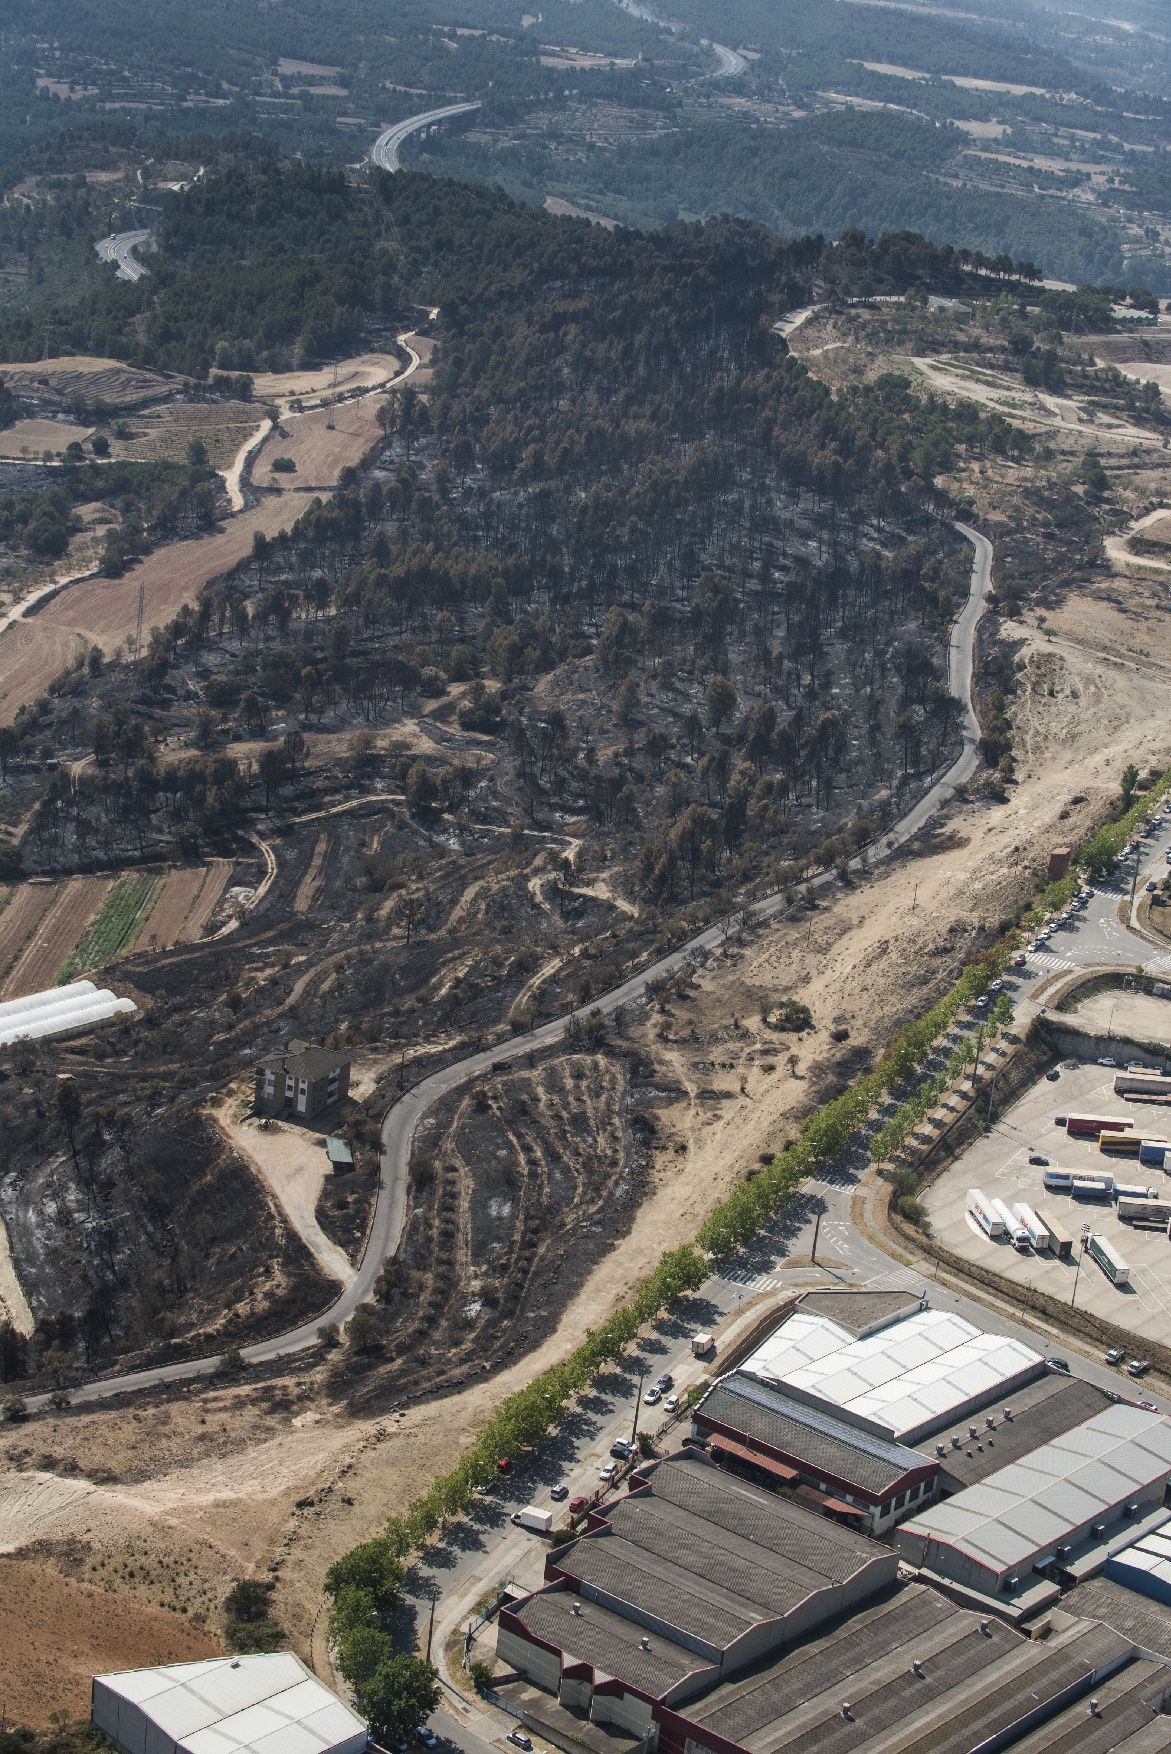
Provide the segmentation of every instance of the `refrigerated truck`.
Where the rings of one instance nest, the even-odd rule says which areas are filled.
[[[1171,1225],[1171,1201],[1133,1198],[1120,1195],[1117,1207],[1118,1218],[1139,1228],[1161,1229],[1167,1231]]]
[[[1005,1234],[1005,1225],[1003,1217],[995,1208],[996,1203],[988,1201],[980,1189],[969,1189],[966,1198],[966,1210],[972,1216],[983,1231],[992,1239],[998,1239]]]
[[[1087,1252],[1114,1285],[1121,1287],[1129,1283],[1130,1270],[1128,1265],[1105,1237],[1091,1234],[1087,1241]]]
[[[1012,1209],[1017,1222],[1023,1227],[1033,1249],[1039,1252],[1049,1252],[1051,1244],[1048,1229],[1033,1208],[1024,1202],[1018,1202]]]
[[[1045,1170],[1043,1176],[1043,1186],[1048,1191],[1068,1193],[1072,1190],[1073,1171],[1052,1167]]]
[[[1145,1201],[1158,1199],[1157,1190],[1140,1184],[1129,1184],[1116,1181],[1115,1186],[1115,1198],[1120,1201],[1124,1199]]]
[[[1031,1246],[1026,1229],[1016,1217],[1005,1201],[993,1198],[991,1205],[994,1212],[1001,1218],[1006,1233],[1013,1247],[1019,1252],[1023,1252]]]
[[[1166,1156],[1171,1150],[1171,1141],[1159,1139],[1144,1139],[1141,1144],[1139,1154],[1139,1163],[1159,1168],[1166,1168]]]
[[[1133,1121],[1127,1117],[1117,1116],[1096,1116],[1088,1114],[1068,1114],[1066,1121],[1067,1135],[1072,1137],[1097,1138],[1103,1131],[1112,1132],[1124,1131],[1134,1126]]]
[[[1046,1209],[1037,1209],[1037,1216],[1048,1232],[1051,1252],[1059,1260],[1068,1260],[1072,1258],[1073,1250],[1073,1238],[1056,1217]]]

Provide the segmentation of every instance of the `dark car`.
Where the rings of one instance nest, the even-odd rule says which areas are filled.
[[[568,1487],[563,1484],[554,1485],[550,1490],[550,1496],[553,1501],[558,1502],[564,1501],[568,1496]]]
[[[533,1749],[533,1744],[531,1738],[521,1730],[513,1730],[506,1735],[506,1741],[518,1748],[526,1751],[526,1754]]]
[[[1070,1368],[1067,1360],[1059,1357],[1050,1357],[1046,1359],[1047,1369],[1065,1374],[1070,1374]]]
[[[1044,1155],[1037,1153],[1031,1153],[1028,1160],[1030,1165],[1049,1167],[1049,1159]]]
[[[610,1455],[621,1460],[628,1460],[634,1454],[634,1445],[631,1441],[623,1439],[617,1439],[610,1446]]]
[[[1058,1069],[1054,1068],[1047,1072],[1045,1076],[1048,1081],[1056,1081],[1060,1078],[1060,1073]]]
[[[1054,1117],[1054,1124],[1058,1126],[1064,1127],[1066,1126],[1068,1117],[1062,1113]]]
[[[672,1373],[663,1373],[656,1381],[654,1385],[661,1393],[665,1393],[674,1387],[674,1379]]]

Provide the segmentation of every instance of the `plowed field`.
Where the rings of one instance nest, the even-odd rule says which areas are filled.
[[[22,953],[27,941],[57,897],[57,886],[48,884],[21,885],[13,891],[9,902],[0,915],[0,996],[12,996],[3,994],[2,981]]]
[[[198,940],[224,888],[231,869],[230,861],[216,859],[210,866],[176,870],[170,873],[137,943],[138,951],[166,950],[178,942],[193,942]]]
[[[54,886],[52,906],[44,913],[27,947],[0,987],[0,999],[9,999],[44,990],[52,986],[58,973],[76,948],[113,885],[111,878],[75,877],[63,885]]]

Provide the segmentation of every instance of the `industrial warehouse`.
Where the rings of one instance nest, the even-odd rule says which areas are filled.
[[[586,1719],[661,1754],[967,1753],[984,1748],[1142,1753],[1171,1747],[1171,1586],[1171,1422],[1066,1374],[1027,1347],[906,1299],[881,1305],[863,1293],[817,1293],[801,1298],[788,1318],[718,1379],[695,1406],[685,1449],[660,1461],[635,1464],[628,1495],[589,1510],[581,1533],[546,1554],[543,1587],[500,1611],[496,1649],[510,1706],[555,1743]]]
[[[913,1445],[960,1415],[1001,1399],[1046,1371],[1043,1357],[1019,1341],[984,1333],[957,1315],[924,1308],[877,1331],[857,1336],[829,1317],[800,1309],[742,1363],[744,1373],[783,1387],[791,1398],[834,1411],[847,1423],[900,1443]]]
[[[583,1719],[665,1754],[758,1754],[869,1749],[961,1754],[982,1746],[1121,1748],[1135,1754],[1166,1747],[1171,1726],[1162,1715],[1171,1692],[1171,1667],[1147,1658],[1130,1639],[1106,1626],[1070,1617],[1044,1641],[1028,1639],[1005,1622],[964,1608],[922,1583],[899,1583],[895,1552],[729,1476],[693,1451],[636,1470],[628,1497],[594,1514],[589,1531],[546,1557],[546,1587],[500,1612],[496,1656],[531,1693],[509,1701],[548,1735],[580,1734]],[[1109,1723],[1112,1739],[1098,1744],[1088,1738],[1097,1721]]]
[[[1130,1543],[1148,1518],[1153,1528],[1169,1520],[1163,1503],[1171,1473],[1171,1424],[1161,1414],[1119,1404],[900,1526],[894,1538],[900,1553],[926,1577],[978,1597],[1007,1601],[1014,1614],[1035,1613],[1059,1598],[1058,1573],[1071,1583],[1103,1567],[1114,1546]]]
[[[289,1652],[228,1657],[94,1676],[91,1720],[123,1754],[361,1754],[368,1744],[367,1725]]]

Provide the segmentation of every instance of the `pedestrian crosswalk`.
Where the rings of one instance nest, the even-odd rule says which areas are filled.
[[[1036,952],[1030,956],[1030,966],[1045,973],[1062,972],[1070,970],[1078,966],[1072,959],[1060,956],[1050,952]]]
[[[756,1291],[778,1289],[783,1282],[783,1275],[779,1272],[752,1272],[749,1267],[732,1267],[723,1268],[717,1275],[722,1281]]]

